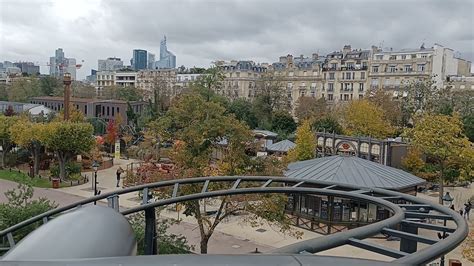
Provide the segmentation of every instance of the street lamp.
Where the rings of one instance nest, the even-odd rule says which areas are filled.
[[[94,178],[93,182],[94,196],[101,194],[99,193],[101,192],[97,190],[97,183],[98,185],[97,178],[97,173],[99,165],[97,162],[97,161],[94,160],[92,164],[92,168],[94,171]],[[96,205],[96,201],[94,201],[94,205]]]
[[[1,156],[0,161],[0,169],[3,169],[4,165],[3,164],[3,155],[4,157],[3,151],[3,147],[4,146],[0,145],[0,152]]]
[[[454,200],[454,199],[450,194],[449,192],[445,192],[447,193],[442,197],[443,205],[449,208]],[[443,233],[443,234],[438,233],[438,238],[440,239],[444,239],[449,236],[444,230]],[[440,266],[444,266],[445,262],[445,257],[444,255],[441,257]],[[446,226],[447,220],[445,219],[443,219],[443,224],[445,228]]]

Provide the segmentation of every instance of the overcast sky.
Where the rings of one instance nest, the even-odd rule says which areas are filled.
[[[458,51],[463,58],[474,60],[474,1],[470,0],[383,0],[323,1],[231,0],[68,0],[0,0],[0,61],[33,61],[43,63],[42,72],[47,73],[48,69],[46,65],[56,48],[62,47],[67,57],[76,58],[78,62],[84,60],[82,69],[78,71],[78,78],[83,78],[90,73],[91,68],[97,69],[97,60],[115,56],[121,58],[128,66],[134,48],[142,48],[158,55],[160,39],[166,34],[168,41],[168,49],[177,55],[177,65],[194,66],[208,66],[215,59],[247,59],[259,62],[275,62],[281,54],[308,55],[314,52],[322,54],[341,49],[344,44],[351,44],[353,48],[368,48],[372,45],[381,45],[386,48],[418,48],[424,41],[426,48],[438,43]]]

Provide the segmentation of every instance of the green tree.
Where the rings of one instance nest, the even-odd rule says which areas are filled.
[[[252,135],[248,127],[231,115],[227,114],[226,109],[218,103],[213,102],[199,93],[191,93],[178,96],[166,114],[149,126],[158,132],[162,139],[174,140],[173,150],[170,156],[175,164],[175,176],[188,177],[224,175],[246,174],[250,159],[246,152],[247,145],[252,139]],[[225,219],[240,212],[248,212],[252,218],[248,222],[253,225],[259,216],[270,222],[281,226],[282,230],[290,230],[284,211],[285,198],[280,196],[266,197],[243,196],[240,201],[230,197],[219,197],[217,211],[212,217],[205,212],[205,205],[200,201],[196,200],[185,203],[185,214],[193,216],[197,221],[200,234],[200,253],[207,253],[208,242],[218,225]],[[216,160],[213,155],[213,151],[222,147],[218,144],[225,139],[227,144],[224,149],[222,158]],[[196,192],[202,189],[199,185],[191,185],[182,189],[187,189],[191,192]],[[229,184],[214,184],[211,189],[222,189]]]
[[[297,125],[292,116],[286,111],[280,110],[282,111],[277,111],[273,114],[272,119],[272,130],[284,134],[282,135],[287,135],[293,133],[296,129]]]
[[[344,130],[346,134],[353,136],[368,136],[382,139],[388,137],[393,133],[393,129],[389,122],[385,118],[384,111],[372,103],[366,100],[357,100],[349,103],[343,112]]]
[[[40,77],[40,95],[43,96],[53,96],[57,94],[59,92],[63,90],[63,87],[60,80],[54,77],[50,76]]]
[[[5,84],[0,84],[0,101],[8,101],[8,96],[7,85]]]
[[[198,91],[206,101],[211,101],[214,96],[215,98],[215,92],[222,88],[224,79],[225,77],[221,70],[218,67],[214,66],[205,71],[205,74],[201,75],[195,85]]]
[[[34,190],[30,184],[26,184],[18,183],[17,188],[12,190],[9,190],[4,194],[8,202],[0,204],[0,231],[10,227],[35,216],[57,207],[57,205],[44,198],[40,198],[36,200],[32,200]],[[31,232],[41,225],[36,223],[25,227],[15,232],[14,237],[16,242],[19,241]]]
[[[95,87],[89,84],[87,84],[83,82],[77,81],[73,81],[71,88],[72,92],[71,93],[72,97],[79,98],[95,98],[96,96],[96,91]]]
[[[296,116],[299,120],[304,121],[302,120],[312,119],[326,115],[327,111],[327,104],[325,98],[321,98],[317,99],[314,97],[309,97],[305,96],[298,99],[295,111]]]
[[[92,148],[94,144],[93,129],[92,125],[88,123],[80,123],[66,122],[52,122],[46,125],[45,139],[44,142],[46,147],[50,150],[55,152],[58,160],[60,170],[60,174],[59,178],[64,179],[66,176],[66,163],[75,155],[89,152]]]
[[[257,118],[259,128],[271,130],[272,125],[273,115],[277,110],[289,110],[289,99],[285,88],[282,82],[281,78],[275,76],[271,74],[266,73],[261,76],[256,83],[255,91],[254,108],[254,112]]]
[[[316,156],[316,141],[314,133],[311,130],[311,124],[309,120],[305,120],[297,129],[296,134],[296,147],[292,149],[288,152],[288,161],[300,161],[312,159]]]
[[[19,118],[14,116],[8,116],[0,115],[0,144],[2,147],[2,158],[0,168],[6,167],[5,166],[5,164],[6,154],[9,153],[13,146],[13,143],[11,137],[11,133],[10,131],[12,126],[18,122]]]
[[[444,193],[444,185],[450,161],[454,161],[461,160],[465,161],[464,166],[470,168],[468,172],[471,172],[472,166],[472,145],[462,132],[462,124],[458,115],[453,116],[425,114],[416,122],[414,128],[406,132],[412,144],[426,155],[439,166],[439,180],[440,184],[439,203],[442,204],[442,197]]]
[[[25,77],[19,78],[14,80],[8,92],[8,97],[9,101],[24,102],[28,102],[33,97],[40,96],[40,87],[38,78],[34,77]]]
[[[252,103],[249,101],[243,98],[239,98],[232,101],[228,108],[228,111],[233,114],[234,114],[237,119],[244,122],[252,129],[256,128],[258,126],[258,122],[254,112]]]
[[[39,123],[35,123],[23,120],[16,123],[10,128],[12,139],[16,144],[22,147],[27,149],[30,153],[32,157],[33,161],[33,165],[34,175],[38,175],[39,171],[40,156],[45,136],[45,124]]]
[[[167,232],[169,228],[174,222],[169,219],[159,219],[156,224],[156,232],[157,238],[159,242],[158,247],[158,254],[189,254],[193,248],[193,246],[189,245],[185,237],[181,235],[171,234]],[[137,243],[137,255],[144,255],[145,247],[145,218],[143,212],[131,215],[128,218],[136,237]],[[157,212],[155,216],[159,217],[159,212]]]
[[[321,118],[317,119],[313,122],[313,129],[317,132],[323,132],[339,134],[343,134],[343,129],[342,127],[337,120],[337,119],[330,115],[326,115]]]
[[[463,124],[464,134],[468,137],[471,142],[474,142],[474,114],[472,114],[465,116],[463,119]]]

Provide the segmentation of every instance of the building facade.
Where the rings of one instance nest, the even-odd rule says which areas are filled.
[[[120,58],[112,57],[111,57],[104,60],[98,60],[98,71],[115,71],[119,70],[123,68],[123,62]]]
[[[197,81],[202,74],[198,74],[182,73],[178,73],[176,76],[176,86],[179,86],[184,88],[188,88],[191,83]]]
[[[148,59],[147,51],[146,50],[138,49],[134,49],[133,52],[133,57],[131,61],[132,68],[136,71],[141,70],[147,69],[148,65],[147,61]]]
[[[117,100],[103,100],[80,98],[71,98],[71,103],[77,110],[81,111],[86,118],[98,118],[102,119],[106,122],[110,120],[115,120],[119,117],[121,118],[124,125],[128,124],[128,120],[126,112],[129,104],[125,101]],[[34,104],[41,104],[55,111],[61,111],[64,107],[64,98],[60,97],[34,97],[30,102]],[[134,112],[138,114],[143,113],[146,102],[129,102]]]
[[[353,50],[350,45],[345,45],[342,50],[328,54],[322,68],[322,76],[323,81],[322,88],[321,97],[326,99],[328,103],[346,102],[351,100],[362,99],[367,89],[368,70],[370,51],[358,49]]]
[[[138,72],[130,72],[127,71],[123,72],[115,72],[114,75],[114,85],[126,87],[130,86],[132,87],[136,87],[137,85],[137,80]]]
[[[149,53],[148,54],[148,59],[147,57],[148,62],[147,62],[148,64],[147,69],[155,69],[155,54]]]
[[[21,73],[25,73],[29,75],[39,75],[40,73],[40,67],[31,62],[19,62],[14,64],[16,67],[20,68],[21,72]]]
[[[179,90],[176,90],[175,85],[177,77],[177,71],[174,69],[161,69],[159,70],[145,70],[137,72],[137,80],[136,87],[142,90],[145,99],[152,99],[154,89],[162,90],[163,95],[174,96],[179,93]]]
[[[228,62],[222,61],[218,61],[214,63],[224,74],[225,78],[222,87],[217,89],[216,93],[217,93],[231,99],[244,98],[252,99],[256,96],[257,82],[267,70],[268,65],[261,65],[257,64],[252,61],[232,61]]]
[[[160,46],[160,60],[156,62],[154,67],[157,69],[172,69],[176,68],[176,57],[172,52],[167,49],[167,40],[165,35],[162,41],[161,39]]]
[[[105,87],[115,85],[115,71],[98,71],[96,74],[96,92],[97,96],[103,96],[104,91]]]

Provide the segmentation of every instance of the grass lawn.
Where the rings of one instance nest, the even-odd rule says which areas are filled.
[[[45,177],[41,178],[35,177],[36,178],[31,178],[25,174],[20,172],[17,170],[8,171],[10,170],[0,170],[0,179],[9,180],[9,181],[18,182],[30,182],[30,183],[33,187],[46,188],[50,188],[52,187],[52,183],[49,179]],[[61,182],[59,187],[68,187],[70,186],[70,182]]]

